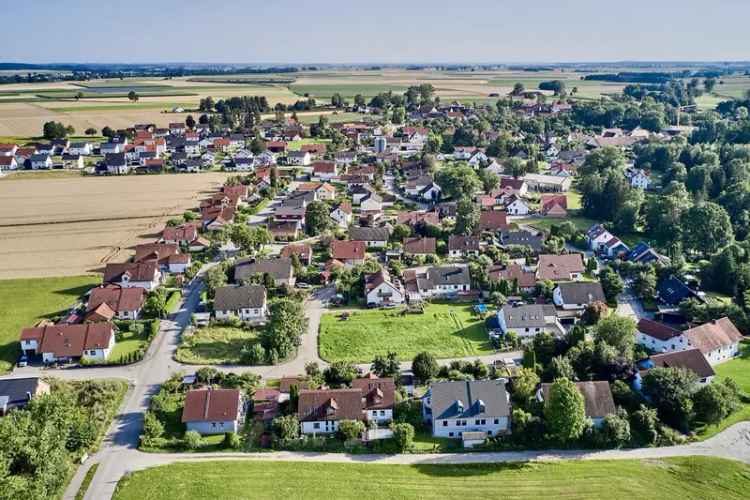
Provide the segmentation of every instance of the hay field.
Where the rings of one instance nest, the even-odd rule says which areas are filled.
[[[204,174],[109,177],[83,177],[50,179],[0,180],[0,262],[0,279],[82,275],[101,271],[106,262],[122,262],[132,255],[130,248],[139,243],[153,241],[168,219],[198,206],[198,201],[221,184],[226,174],[213,172]]]

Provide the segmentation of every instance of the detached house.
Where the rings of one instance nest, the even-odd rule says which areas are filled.
[[[313,390],[300,390],[298,401],[298,416],[302,434],[308,435],[331,434],[338,432],[340,422],[344,420],[364,420],[363,410],[362,389]]]
[[[736,327],[729,318],[724,317],[687,330],[683,332],[689,346],[697,348],[702,352],[711,365],[719,364],[739,355],[740,351],[739,344],[744,338]]]
[[[478,229],[481,231],[500,231],[508,229],[509,227],[507,220],[507,215],[505,211],[486,210],[481,212],[478,225]]]
[[[7,415],[11,410],[25,408],[32,399],[45,394],[49,394],[50,388],[48,384],[39,378],[34,377],[32,378],[24,378],[0,379],[0,417]]]
[[[348,202],[339,203],[331,212],[330,216],[337,224],[339,228],[346,229],[348,228],[352,221],[352,205]]]
[[[450,297],[471,291],[471,283],[470,274],[467,266],[441,266],[439,267],[430,267],[421,273],[413,269],[404,271],[404,281],[408,296],[410,300],[420,300],[431,297]]]
[[[114,264],[107,264],[104,271],[104,275],[103,279],[104,283],[109,283],[116,284],[123,288],[128,288],[139,287],[149,291],[154,289],[160,285],[162,280],[162,274],[159,269],[159,265],[153,261],[145,262]]]
[[[352,381],[352,388],[361,390],[362,408],[366,422],[374,422],[378,424],[389,424],[393,419],[393,413],[396,387],[393,378],[379,378],[375,375],[371,373],[362,378],[358,378]]]
[[[604,417],[614,414],[616,410],[610,387],[608,381],[587,381],[585,382],[576,382],[575,385],[584,398],[585,410],[585,416],[592,420],[594,426],[599,427],[604,423]],[[543,383],[537,393],[537,399],[541,402],[545,402],[549,400],[550,391],[553,384],[549,383]]]
[[[413,238],[405,238],[403,244],[403,251],[405,255],[434,255],[436,252],[436,238],[430,237],[415,237]]]
[[[290,258],[282,258],[260,259],[256,260],[248,259],[238,261],[235,265],[234,274],[235,283],[239,283],[257,274],[269,274],[273,279],[276,286],[284,286],[293,287],[295,283],[295,276],[293,264]]]
[[[581,254],[576,253],[572,254],[558,255],[545,254],[540,256],[537,271],[537,280],[564,281],[579,280],[582,278],[585,268]]]
[[[558,284],[553,291],[553,301],[556,306],[566,310],[583,310],[589,305],[595,302],[606,302],[605,296],[600,282],[564,282]]]
[[[54,166],[51,157],[47,154],[36,154],[32,155],[30,159],[31,167],[34,170],[46,169],[50,169]]]
[[[309,152],[305,151],[291,151],[287,153],[287,162],[289,165],[302,166],[306,166],[310,165],[311,161],[311,156]]]
[[[488,320],[488,327],[491,337],[498,338],[513,333],[524,341],[530,341],[537,335],[544,332],[549,333],[556,337],[563,337],[565,330],[558,320],[555,306],[534,304],[517,306],[505,305],[493,317]]]
[[[146,291],[142,288],[125,288],[115,285],[108,285],[95,288],[91,290],[87,306],[85,320],[94,322],[101,321],[110,321],[115,318],[122,320],[134,320],[138,319],[146,299]]]
[[[495,380],[475,381],[438,382],[432,384],[422,400],[423,418],[431,424],[432,436],[448,438],[464,438],[464,433],[480,433],[486,437],[501,435],[510,431],[510,421],[511,407],[509,394],[506,390],[504,378]]]
[[[448,242],[448,250],[449,256],[455,258],[473,256],[478,256],[480,249],[480,243],[479,239],[473,236],[455,235],[450,235]]]
[[[107,153],[105,156],[104,163],[107,173],[115,175],[123,175],[128,173],[130,169],[127,163],[124,153]]]
[[[387,270],[381,270],[365,276],[365,290],[366,302],[368,306],[373,305],[379,306],[384,304],[393,305],[402,304],[405,300],[405,295],[403,286],[399,280],[392,280]]]
[[[263,323],[266,321],[268,312],[267,305],[267,296],[265,287],[260,285],[248,285],[246,286],[225,286],[216,289],[214,303],[214,307],[215,315],[218,320],[227,320],[233,317],[246,322]]]
[[[187,391],[181,421],[185,424],[188,431],[195,431],[202,435],[207,435],[231,433],[237,433],[241,431],[245,411],[244,404],[240,390],[236,389],[214,389],[209,387],[205,389],[198,389]]]
[[[352,226],[349,230],[349,239],[352,241],[357,241],[364,242],[368,248],[373,247],[386,247],[390,236],[389,228],[381,227],[376,228]]]
[[[506,281],[510,284],[512,289],[515,284],[518,288],[518,292],[530,292],[535,288],[536,282],[536,277],[534,272],[516,263],[511,263],[506,266],[500,265],[488,267],[487,274],[490,280],[497,281]]]
[[[366,243],[363,241],[334,240],[330,244],[330,256],[331,258],[339,261],[348,266],[363,264],[365,260],[366,248]]]
[[[329,181],[337,177],[336,163],[328,161],[319,161],[312,163],[313,170],[312,177],[319,180],[324,181]]]
[[[53,325],[24,329],[21,334],[21,350],[27,354],[41,354],[44,363],[64,362],[79,359],[95,362],[102,362],[106,361],[115,345],[115,332],[116,328],[112,323],[104,322],[105,323],[69,324]]]

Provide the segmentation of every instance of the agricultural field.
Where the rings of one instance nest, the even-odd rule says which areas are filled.
[[[0,279],[63,276],[72,276],[100,272],[106,263],[123,261],[132,254],[130,248],[139,243],[149,242],[155,239],[167,220],[197,206],[199,199],[216,190],[226,177],[224,173],[212,172],[203,174],[108,177],[39,178],[15,180],[0,180],[0,258],[4,264],[0,267]]]
[[[402,309],[378,310],[355,310],[346,321],[339,318],[340,314],[325,314],[321,317],[319,348],[321,357],[330,362],[336,361],[369,362],[377,355],[384,355],[389,352],[396,352],[401,360],[411,360],[418,352],[427,351],[439,358],[466,357],[493,353],[483,321],[473,313],[471,305],[453,304],[427,304],[424,314],[402,314]]]
[[[172,464],[135,472],[121,479],[114,496],[114,500],[190,500],[210,497],[216,499],[272,499],[282,497],[300,499],[419,499],[426,498],[463,499],[468,495],[474,499],[506,498],[511,499],[563,498],[576,499],[664,499],[668,498],[728,500],[746,498],[750,482],[750,467],[739,462],[705,457],[685,457],[654,460],[565,461],[460,465],[388,465],[380,464],[250,461],[208,461]],[[279,478],[295,478],[290,482]]]
[[[18,341],[22,328],[32,326],[41,319],[62,314],[75,303],[77,298],[85,293],[92,287],[100,283],[101,279],[97,276],[72,276],[60,278],[24,279],[0,280],[0,374],[9,371],[20,353]]]

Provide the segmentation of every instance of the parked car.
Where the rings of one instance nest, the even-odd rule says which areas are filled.
[[[307,283],[301,282],[297,282],[296,285],[297,288],[302,289],[307,289],[311,288],[311,285]]]
[[[19,367],[26,367],[28,364],[28,357],[24,354],[23,354],[18,358],[17,365]]]

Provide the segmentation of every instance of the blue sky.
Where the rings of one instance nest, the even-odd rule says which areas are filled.
[[[112,2],[81,0],[0,0],[5,19],[0,35],[0,62],[158,62],[181,61],[242,63],[246,62],[309,63],[404,62],[548,62],[644,60],[750,60],[750,0],[635,0],[623,1],[601,0],[513,0],[433,1],[411,0],[342,1],[240,0],[132,0]]]

